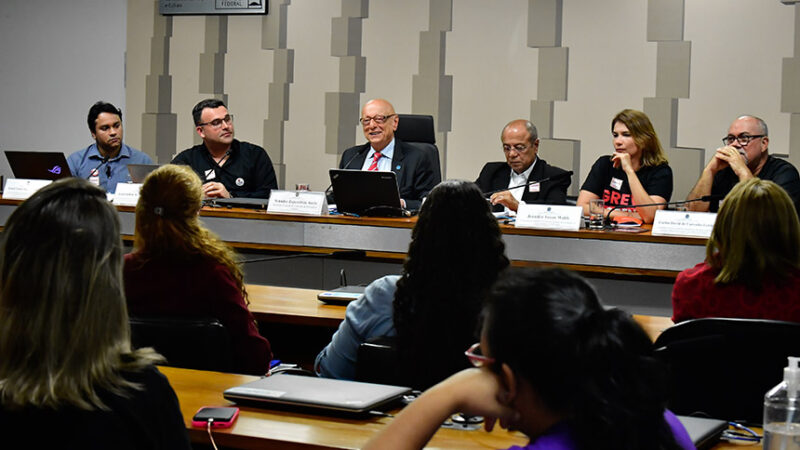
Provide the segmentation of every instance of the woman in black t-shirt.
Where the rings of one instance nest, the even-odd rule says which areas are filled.
[[[601,156],[593,165],[581,189],[577,204],[584,208],[584,213],[588,215],[588,207],[590,200],[601,198],[605,201],[606,208],[618,207],[612,212],[611,217],[624,216],[639,218],[645,223],[652,223],[657,209],[663,209],[665,206],[636,208],[635,204],[644,204],[668,202],[672,194],[673,186],[672,171],[650,120],[643,112],[626,108],[613,118],[611,126],[614,148],[614,152],[611,157]]]

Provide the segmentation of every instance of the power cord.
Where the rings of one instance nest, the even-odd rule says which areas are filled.
[[[728,441],[739,443],[749,443],[750,445],[754,445],[760,442],[763,437],[753,430],[737,422],[728,422],[729,426],[734,428],[734,430],[728,429],[723,431],[721,438]]]
[[[214,418],[209,418],[207,421],[207,432],[211,443],[214,449],[214,450],[218,450],[213,436],[211,431],[212,423],[214,422]]]

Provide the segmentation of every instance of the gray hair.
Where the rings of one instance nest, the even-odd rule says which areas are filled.
[[[766,122],[762,119],[756,116],[752,115],[745,114],[737,118],[740,119],[745,118],[749,118],[753,119],[757,121],[761,130],[759,133],[765,135],[763,136],[768,136],[768,128]]]
[[[530,144],[534,144],[538,137],[538,132],[536,127],[530,120],[524,120],[525,127],[530,136],[529,140]],[[501,141],[503,135],[508,127],[513,123],[519,120],[513,120],[504,126],[501,132]]]

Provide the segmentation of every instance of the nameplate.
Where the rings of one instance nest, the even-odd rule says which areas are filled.
[[[28,198],[41,188],[53,182],[51,180],[31,179],[16,179],[12,178],[7,180],[3,193],[3,198],[7,199],[24,200]]]
[[[576,206],[529,204],[520,203],[518,209],[515,224],[516,228],[527,228],[557,230],[566,230],[579,231],[581,224],[583,211],[582,207]]]
[[[328,209],[327,200],[324,192],[272,190],[270,195],[267,212],[272,213],[283,213],[313,215],[328,215]]]
[[[702,237],[706,238],[710,237],[716,218],[717,214],[708,212],[673,211],[667,210],[658,210],[655,214],[651,235]]]
[[[113,204],[123,206],[136,206],[140,195],[140,189],[142,185],[141,183],[117,183],[116,190],[113,199]]]

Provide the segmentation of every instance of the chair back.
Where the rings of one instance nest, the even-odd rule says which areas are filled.
[[[232,366],[231,343],[227,329],[215,318],[138,317],[130,317],[131,339],[134,348],[152,347],[167,359],[166,365],[170,366],[202,370],[225,371],[230,371]]]
[[[399,385],[404,385],[401,381],[401,377],[398,365],[398,359],[396,345],[396,338],[392,337],[379,337],[370,339],[359,346],[357,355],[355,380],[358,381],[382,384]]]
[[[433,116],[429,115],[405,114],[398,114],[399,121],[395,136],[397,139],[407,143],[411,143],[423,150],[435,172],[441,176],[441,167],[438,148],[436,144],[435,132]]]
[[[670,371],[670,395],[669,408],[677,414],[688,415],[697,412],[703,412],[712,417],[725,420],[742,420],[761,424],[764,393],[784,379],[782,370],[787,364],[787,356],[800,356],[800,323],[755,319],[707,318],[682,322],[664,331],[654,343],[655,355],[668,364]]]

